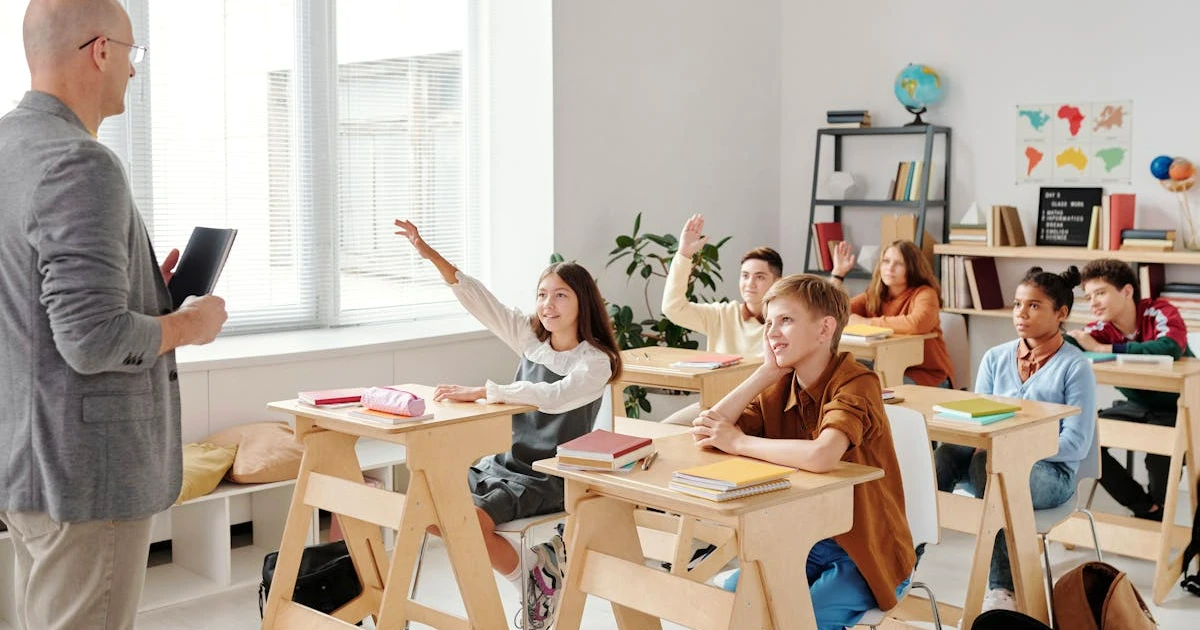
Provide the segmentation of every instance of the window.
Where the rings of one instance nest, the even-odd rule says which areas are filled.
[[[392,218],[412,218],[429,242],[468,273],[479,273],[481,221],[478,158],[479,100],[467,82],[475,76],[477,0],[194,0],[186,3],[127,0],[136,39],[151,49],[129,86],[126,114],[104,122],[99,137],[126,160],[137,201],[161,260],[172,247],[183,248],[193,226],[235,227],[240,231],[216,292],[226,298],[230,315],[226,333],[403,320],[461,311],[435,270],[394,233]],[[29,79],[19,44],[24,3],[4,3],[0,11],[0,42],[10,54],[0,58],[0,102],[7,112],[25,90]]]

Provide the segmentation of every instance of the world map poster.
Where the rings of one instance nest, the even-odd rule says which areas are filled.
[[[1016,105],[1016,140],[1015,163],[1017,183],[1114,184],[1128,184],[1131,180],[1132,101],[1110,101],[1106,102],[1069,102],[1050,104]]]

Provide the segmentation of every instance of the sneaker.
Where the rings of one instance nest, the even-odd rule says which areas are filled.
[[[565,545],[561,537],[556,535],[547,542],[533,547],[532,551],[539,558],[527,577],[525,623],[519,626],[525,630],[546,630],[552,627],[556,619],[558,605],[562,595],[562,589],[566,568],[566,558]]]
[[[999,610],[1016,611],[1015,594],[1010,589],[997,588],[993,588],[986,593],[981,606],[981,612],[985,612],[991,610]]]
[[[740,568],[736,568],[717,573],[711,580],[712,584],[726,591],[735,592],[740,578]]]

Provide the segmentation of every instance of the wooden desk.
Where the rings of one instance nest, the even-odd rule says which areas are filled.
[[[1029,483],[1033,463],[1058,452],[1058,420],[1080,412],[1078,407],[994,396],[987,397],[1021,405],[1021,409],[1014,418],[984,426],[933,418],[932,405],[978,396],[970,392],[903,384],[892,389],[906,400],[898,405],[917,410],[925,415],[931,440],[988,449],[986,491],[981,500],[945,492],[939,492],[939,523],[942,527],[975,534],[977,538],[963,611],[962,627],[969,628],[979,613],[987,585],[990,563],[996,534],[1002,527],[1005,532],[1018,609],[1046,623],[1049,617]]]
[[[1099,419],[1101,445],[1171,456],[1168,478],[1171,489],[1164,500],[1162,523],[1121,515],[1095,513],[1097,532],[1104,550],[1156,562],[1153,601],[1161,605],[1182,574],[1181,553],[1190,540],[1190,528],[1175,525],[1179,494],[1177,489],[1185,454],[1188,462],[1197,462],[1196,454],[1200,454],[1200,429],[1190,409],[1200,409],[1200,360],[1185,358],[1163,367],[1124,365],[1108,362],[1092,365],[1097,383],[1115,386],[1180,394],[1175,428],[1104,419]],[[1051,532],[1050,538],[1056,541],[1090,547],[1093,543],[1082,515],[1075,516]],[[1188,466],[1188,488],[1196,489],[1200,466]],[[1190,515],[1197,509],[1197,495],[1191,491]]]
[[[751,374],[762,362],[761,358],[748,357],[736,365],[715,369],[679,368],[671,367],[671,363],[687,360],[700,353],[699,351],[659,346],[653,346],[622,351],[623,372],[611,385],[614,410],[619,410],[624,399],[623,392],[626,386],[633,385],[699,392],[701,409],[709,409]]]
[[[326,410],[305,406],[294,400],[271,403],[268,407],[294,415],[296,439],[306,446],[284,531],[274,580],[267,602],[262,628],[272,630],[352,628],[349,624],[373,615],[376,627],[401,628],[410,620],[441,628],[507,628],[507,624],[467,483],[467,469],[476,459],[511,448],[511,415],[535,409],[521,405],[432,402],[433,388],[412,384],[400,386],[425,398],[433,419],[393,427],[349,418],[346,409]],[[291,600],[313,510],[319,508],[337,514],[364,593],[328,617]],[[440,527],[469,620],[408,600],[413,570],[425,530],[432,524]],[[365,486],[353,445],[362,436],[406,445],[411,476],[407,495]],[[379,526],[398,530],[390,567]]]
[[[870,360],[874,362],[873,370],[879,375],[883,386],[889,388],[903,384],[904,371],[909,367],[923,363],[924,357],[924,343],[927,338],[935,336],[931,333],[914,335],[892,335],[884,339],[865,341],[841,339],[839,343],[839,351],[849,352],[859,359]]]
[[[719,503],[670,491],[667,486],[674,470],[717,461],[730,456],[696,447],[690,434],[655,439],[660,456],[650,470],[621,474],[559,470],[554,459],[534,463],[536,470],[566,478],[568,573],[556,627],[560,630],[576,630],[580,625],[586,595],[591,594],[611,601],[619,629],[661,628],[660,618],[700,630],[762,628],[815,628],[815,621],[804,569],[807,555],[816,542],[851,529],[853,513],[853,486],[883,476],[879,469],[842,462],[831,474],[794,473],[790,489]],[[692,580],[646,567],[635,528],[634,506],[646,505],[729,527],[734,531],[742,572],[736,593],[730,593]]]

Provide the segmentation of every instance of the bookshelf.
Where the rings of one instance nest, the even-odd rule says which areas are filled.
[[[943,126],[924,125],[907,127],[817,128],[811,200],[805,251],[805,271],[809,273],[825,273],[820,264],[820,256],[813,262],[814,246],[813,227],[818,209],[832,209],[832,222],[842,222],[844,208],[865,208],[910,210],[917,216],[916,243],[921,246],[926,229],[926,213],[931,208],[941,212],[941,241],[948,240],[949,227],[948,212],[950,205],[950,183],[949,168],[951,161],[951,128]],[[827,139],[832,142],[833,171],[841,171],[844,153],[844,140],[849,137],[915,136],[923,139],[922,160],[927,167],[923,169],[920,182],[914,182],[918,191],[916,200],[901,201],[881,199],[818,199],[818,189],[821,178],[821,154]],[[941,199],[929,199],[931,168],[935,140],[938,136],[942,136],[943,152],[940,175],[943,179],[943,195]],[[847,275],[851,278],[869,278],[871,272],[857,269]]]

